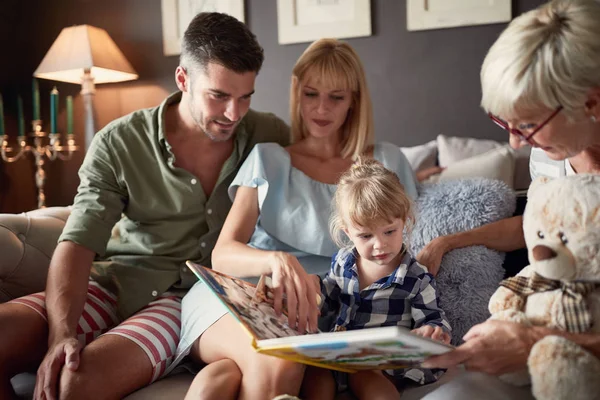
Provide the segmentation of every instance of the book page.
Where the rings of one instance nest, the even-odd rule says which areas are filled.
[[[285,313],[277,317],[271,302],[264,293],[264,285],[262,295],[255,296],[256,292],[255,286],[241,279],[226,275],[189,261],[187,265],[201,281],[208,285],[230,311],[244,326],[257,341],[298,335],[298,332],[289,327]]]

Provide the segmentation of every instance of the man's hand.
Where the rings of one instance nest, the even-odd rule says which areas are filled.
[[[73,338],[68,338],[60,341],[51,347],[46,354],[37,372],[36,385],[34,395],[34,400],[54,400],[58,399],[58,378],[63,367],[64,366],[74,371],[78,368],[80,355],[81,347],[77,339]]]
[[[419,253],[416,258],[418,263],[426,267],[433,276],[436,276],[439,271],[442,258],[450,249],[446,235],[434,239],[427,244]]]
[[[542,336],[537,328],[506,321],[490,320],[471,328],[464,338],[466,342],[452,351],[444,354],[430,357],[421,365],[426,368],[448,368],[462,363],[468,371],[479,371],[493,375],[499,375],[519,370],[526,367],[527,359],[532,347]]]

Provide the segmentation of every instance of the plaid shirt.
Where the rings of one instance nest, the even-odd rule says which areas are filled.
[[[391,275],[384,277],[360,291],[355,249],[341,249],[334,255],[331,270],[323,279],[321,287],[324,298],[322,309],[322,315],[337,313],[335,324],[335,330],[349,330],[383,326],[403,326],[410,329],[415,329],[427,324],[442,327],[448,334],[451,329],[444,312],[439,306],[435,284],[433,276],[407,252],[402,259],[399,266]]]
[[[337,313],[334,330],[350,330],[383,326],[403,326],[410,329],[418,328],[424,325],[440,326],[444,331],[451,333],[451,328],[444,312],[438,305],[437,293],[433,276],[407,252],[402,259],[399,266],[391,275],[382,278],[360,291],[355,249],[341,249],[333,257],[331,271],[321,280],[321,290],[324,298],[321,316]],[[385,371],[397,380],[408,379],[419,384],[427,384],[437,381],[445,370],[441,369],[426,369],[414,367]]]

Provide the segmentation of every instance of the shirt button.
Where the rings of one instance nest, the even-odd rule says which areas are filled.
[[[200,245],[203,249],[204,248],[206,247],[206,243],[205,242],[201,242]]]
[[[151,293],[153,297],[155,297],[159,294],[158,293],[155,289],[154,291],[151,292],[153,293]]]
[[[213,210],[212,212],[212,209],[208,208],[210,209],[207,209],[207,214],[210,214],[208,215],[212,214]]]
[[[194,185],[198,182],[197,181],[196,179],[191,179],[191,181],[190,181],[192,185]]]

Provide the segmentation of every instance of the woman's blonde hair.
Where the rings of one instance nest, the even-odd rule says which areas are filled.
[[[545,109],[555,109],[561,104],[564,108],[564,112],[570,120],[581,118],[583,114],[585,101],[591,89],[600,87],[600,0],[554,0],[514,19],[504,31],[490,49],[483,63],[481,71],[482,98],[481,105],[488,112],[509,119],[517,116],[516,109],[534,111]]]
[[[343,233],[343,229],[350,223],[355,226],[367,227],[372,228],[381,223],[389,223],[398,218],[404,221],[405,233],[409,234],[414,223],[413,205],[397,175],[372,158],[359,157],[348,171],[341,176],[334,196],[332,212],[329,225],[332,238],[339,247],[344,247],[349,244],[348,239]]]
[[[337,89],[349,89],[352,93],[352,101],[347,118],[342,128],[344,133],[342,145],[342,157],[351,157],[356,158],[365,152],[374,142],[374,126],[371,100],[367,86],[365,74],[363,66],[358,55],[349,44],[335,39],[321,39],[312,43],[304,52],[297,61],[293,69],[290,93],[290,105],[292,142],[296,142],[306,137],[308,132],[300,111],[300,98],[302,94],[302,86],[310,76]]]

